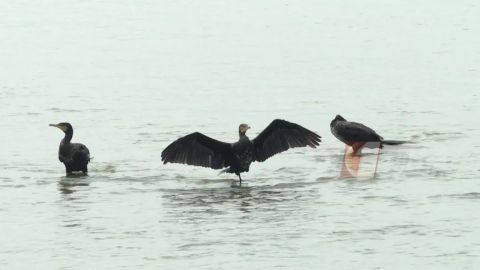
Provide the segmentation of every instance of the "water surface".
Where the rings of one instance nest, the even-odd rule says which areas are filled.
[[[1,2],[0,87],[1,146],[0,157],[0,263],[6,269],[169,269],[477,269],[480,262],[480,216],[476,213],[480,199],[479,86],[480,9],[475,1],[364,1],[165,1],[19,1]],[[248,132],[252,139],[275,117],[299,123],[323,135],[320,149],[299,149],[276,156],[263,163],[253,165],[241,188],[234,182],[235,177],[204,168],[160,164],[160,152],[173,140],[196,130],[218,139],[232,142],[237,139],[237,125],[246,121],[253,128]],[[382,149],[376,178],[348,179],[340,178],[344,147],[329,132],[329,123],[338,112],[346,118],[368,124],[386,138],[410,140],[415,143]],[[66,178],[56,155],[62,133],[47,124],[69,120],[75,127],[74,141],[88,145],[93,157],[88,177]]]

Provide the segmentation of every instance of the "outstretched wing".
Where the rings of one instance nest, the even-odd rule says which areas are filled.
[[[384,139],[377,134],[374,130],[360,123],[344,121],[339,121],[335,126],[335,130],[337,137],[338,138],[345,143],[352,142],[359,142],[380,141]]]
[[[254,145],[254,159],[261,162],[276,154],[287,150],[291,148],[308,146],[315,148],[321,141],[321,137],[315,133],[297,124],[289,122],[284,120],[276,119],[252,141]]]
[[[231,165],[233,154],[232,148],[230,144],[218,141],[200,133],[196,132],[180,138],[172,143],[163,151],[161,155],[163,163],[178,163],[212,168],[215,169],[220,169]]]

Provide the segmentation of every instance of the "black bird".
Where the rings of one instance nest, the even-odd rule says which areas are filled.
[[[239,176],[240,184],[242,180],[240,173],[249,171],[250,164],[254,161],[262,162],[274,155],[292,148],[309,146],[315,149],[321,140],[319,135],[297,124],[282,120],[276,119],[254,139],[250,140],[246,135],[247,130],[251,128],[246,124],[239,125],[239,140],[234,143],[226,143],[211,138],[198,132],[193,133],[178,139],[172,143],[162,152],[161,156],[164,163],[178,163],[219,169],[226,168],[223,172],[234,173]]]
[[[60,162],[64,163],[66,170],[67,175],[80,171],[87,175],[88,170],[87,165],[90,160],[90,156],[89,149],[85,145],[78,143],[70,143],[73,135],[73,126],[69,123],[63,122],[58,124],[50,124],[50,126],[56,127],[62,130],[65,134],[65,136],[62,140],[59,147],[58,157]]]
[[[331,121],[330,126],[332,134],[338,139],[348,145],[352,147],[355,155],[363,146],[370,148],[378,147],[382,148],[384,144],[385,145],[398,145],[406,142],[405,141],[389,140],[384,140],[382,136],[378,135],[374,130],[360,123],[347,121],[346,119],[339,115],[338,115]],[[375,142],[371,144],[367,144],[370,142]]]

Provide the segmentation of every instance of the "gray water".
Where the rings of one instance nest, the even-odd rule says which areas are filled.
[[[212,269],[478,269],[480,262],[480,181],[479,109],[480,101],[480,6],[473,0],[445,1],[148,1],[47,1],[1,1],[0,6],[0,124],[1,128],[0,177],[0,264],[2,269]],[[218,171],[174,164],[162,165],[160,153],[171,141],[196,130],[223,141],[236,141],[238,124],[245,122],[253,126],[248,135],[253,138],[276,117],[296,122],[321,134],[323,141],[319,149],[296,149],[252,165],[243,185],[239,186],[234,175],[218,175]],[[329,123],[336,114],[371,126],[387,139],[409,140],[413,143],[381,150],[376,177],[342,178],[341,173],[345,147],[330,134]],[[56,152],[63,134],[47,124],[70,121],[75,129],[73,141],[87,144],[93,157],[88,177],[67,178]]]

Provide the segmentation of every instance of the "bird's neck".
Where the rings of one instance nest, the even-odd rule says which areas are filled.
[[[248,139],[248,138],[245,133],[239,133],[239,140],[241,140]]]
[[[63,144],[68,144],[70,143],[73,136],[73,130],[69,130],[65,132],[65,136],[63,140],[62,139]]]

